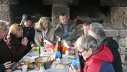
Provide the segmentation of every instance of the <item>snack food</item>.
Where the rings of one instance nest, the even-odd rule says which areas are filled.
[[[23,65],[27,65],[28,67],[26,68],[30,69],[34,69],[34,63],[32,62],[26,62],[22,63],[18,63],[19,65],[17,67],[18,70],[21,70]]]
[[[34,66],[33,62],[25,62],[24,64],[28,65],[28,69],[33,69],[34,67]]]
[[[20,65],[16,67],[18,68],[16,69],[21,70],[22,68],[22,66]]]
[[[64,69],[65,67],[65,65],[61,63],[59,63],[56,65],[56,69]]]

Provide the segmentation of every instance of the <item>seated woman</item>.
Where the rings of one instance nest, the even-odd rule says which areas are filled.
[[[23,37],[27,37],[28,41],[27,47],[28,47],[26,51],[25,52],[26,55],[32,48],[36,46],[35,43],[34,38],[35,34],[35,30],[33,26],[32,25],[32,19],[30,15],[28,14],[24,14],[23,13],[22,18],[20,25],[22,26],[23,30]]]
[[[72,64],[69,70],[71,72],[115,72],[113,67],[111,63],[112,63],[113,59],[113,55],[109,48],[108,47],[104,45],[100,45],[99,48],[96,40],[96,39],[89,35],[83,35],[77,40],[76,44],[76,48],[77,48],[79,52],[83,57],[86,61],[84,65],[84,67],[83,71],[80,71],[80,67],[78,64],[78,70],[76,70],[73,66]]]
[[[18,62],[24,55],[24,53],[27,48],[27,43],[28,41],[26,37],[25,36],[22,40],[21,38],[23,33],[22,27],[18,24],[12,24],[9,30],[9,33],[5,40],[5,41],[7,44],[7,45],[13,54],[14,60],[14,61]]]
[[[52,28],[50,20],[46,17],[41,17],[37,23],[35,25],[35,38],[34,39],[37,45],[40,45],[40,40],[41,38],[46,39],[48,40],[49,38],[48,39],[50,30]]]

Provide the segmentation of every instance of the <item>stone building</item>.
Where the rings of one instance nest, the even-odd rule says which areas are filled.
[[[35,22],[42,16],[46,16],[50,18],[51,19],[53,24],[59,23],[58,22],[58,15],[63,12],[67,14],[71,18],[69,19],[76,18],[77,18],[82,21],[94,21],[101,22],[103,25],[107,36],[111,36],[115,38],[114,39],[118,41],[120,48],[119,50],[121,55],[122,62],[125,66],[127,63],[127,19],[127,0],[0,0],[0,19],[5,20],[11,23],[20,23],[21,18],[22,14],[27,13],[27,14],[31,14],[33,19],[35,20]]]

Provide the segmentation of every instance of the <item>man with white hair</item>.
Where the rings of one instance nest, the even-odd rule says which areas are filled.
[[[88,31],[88,35],[90,35],[94,37],[98,42],[98,46],[99,45],[103,44],[108,46],[112,53],[114,57],[114,59],[112,63],[113,66],[115,70],[115,72],[123,72],[122,67],[122,65],[120,55],[118,50],[119,46],[117,42],[111,37],[106,37],[104,30],[104,29],[103,25],[97,22],[94,22],[90,24],[90,27]],[[84,67],[82,65],[81,63],[81,67]]]
[[[7,22],[2,20],[0,20],[0,72],[5,72],[6,71],[11,72],[11,69],[10,68],[12,64],[11,62],[13,61],[13,56],[11,52],[8,47],[7,48],[5,41],[4,43],[3,37],[4,39],[8,32],[7,26]]]
[[[98,42],[98,46],[103,45],[109,46],[108,47],[111,51],[113,55],[114,58],[112,64],[114,68],[115,72],[123,72],[122,67],[121,58],[118,50],[119,46],[117,42],[111,37],[106,37],[105,33],[103,29],[99,27],[91,27],[89,31],[89,35],[93,36],[97,41]]]
[[[94,22],[90,24],[90,28],[94,27],[98,27],[104,29],[102,24],[101,24],[97,22]]]

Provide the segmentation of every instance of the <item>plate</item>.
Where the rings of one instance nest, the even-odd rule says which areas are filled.
[[[72,60],[72,59],[63,58],[62,60],[61,60],[63,64],[70,64]]]

